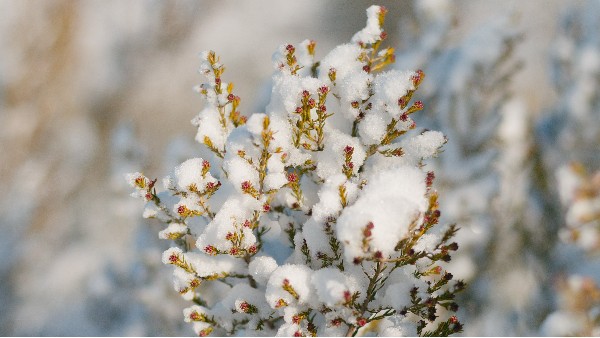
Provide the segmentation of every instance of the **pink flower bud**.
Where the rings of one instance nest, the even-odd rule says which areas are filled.
[[[364,318],[361,317],[357,319],[357,325],[360,327],[362,327],[366,325],[367,324],[367,320]]]
[[[296,182],[298,180],[298,176],[294,173],[289,173],[287,176],[288,183],[289,182]]]

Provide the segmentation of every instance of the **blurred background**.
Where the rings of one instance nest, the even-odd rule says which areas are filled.
[[[232,1],[0,0],[0,319],[0,335],[190,335],[193,330],[182,321],[184,303],[173,289],[170,270],[159,262],[164,245],[157,238],[158,224],[141,219],[142,203],[130,197],[123,173],[141,171],[152,177],[162,177],[184,159],[199,155],[202,146],[194,142],[195,129],[189,121],[202,109],[203,101],[191,88],[204,81],[197,72],[200,51],[214,49],[227,68],[224,79],[235,83],[244,115],[262,111],[270,95],[271,55],[281,43],[297,43],[307,38],[317,41],[317,60],[338,44],[345,43],[364,26],[369,1]],[[600,335],[598,232],[600,213],[600,176],[591,174],[600,167],[600,1],[466,1],[424,0],[412,2],[380,1],[389,10],[386,21],[387,44],[397,48],[397,68],[424,69],[427,77],[419,93],[426,107],[418,126],[442,131],[450,138],[445,151],[434,163],[445,223],[458,222],[463,229],[458,236],[461,249],[448,268],[469,284],[459,304],[466,335]]]

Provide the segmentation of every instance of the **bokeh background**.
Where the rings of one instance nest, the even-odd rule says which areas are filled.
[[[193,333],[182,317],[183,302],[172,288],[170,270],[159,263],[165,244],[157,239],[158,224],[141,220],[142,203],[131,198],[123,174],[139,170],[153,177],[163,177],[178,163],[203,151],[193,140],[196,131],[189,121],[202,109],[203,101],[191,88],[203,80],[197,72],[199,51],[216,50],[227,69],[224,78],[235,83],[245,115],[261,111],[270,96],[271,54],[281,43],[296,43],[309,38],[317,41],[317,58],[323,57],[333,46],[347,42],[364,24],[369,1],[287,1],[273,0],[233,1],[1,0],[0,9],[0,335],[188,335]],[[600,276],[595,250],[564,239],[566,203],[561,204],[557,174],[561,167],[577,160],[590,171],[600,169],[600,109],[598,89],[600,73],[599,2],[539,0],[526,1],[463,1],[427,0],[411,2],[379,1],[390,10],[386,19],[387,45],[397,47],[398,68],[424,68],[427,76],[421,95],[427,108],[421,123],[449,135],[447,149],[435,163],[446,221],[464,226],[458,241],[462,248],[450,267],[469,282],[459,311],[467,335],[523,335],[568,334],[577,329],[586,334],[599,334],[597,282]],[[575,301],[584,289],[582,302]]]

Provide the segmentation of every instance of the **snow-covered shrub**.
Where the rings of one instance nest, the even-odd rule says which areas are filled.
[[[577,275],[573,275],[564,280],[560,280],[558,284],[558,309],[549,315],[543,323],[540,330],[542,335],[549,336],[596,336],[600,335],[600,328],[598,315],[600,299],[600,289],[592,278]]]
[[[600,165],[600,155],[599,151],[600,137],[600,44],[597,33],[600,26],[597,16],[600,5],[597,1],[587,1],[566,11],[562,17],[551,50],[551,75],[558,97],[556,103],[538,125],[537,135],[539,146],[543,151],[543,162],[546,172],[540,176],[548,187],[550,208],[546,207],[546,219],[558,223],[556,231],[560,240],[555,248],[558,263],[555,268],[560,274],[555,288],[557,293],[557,306],[544,322],[540,330],[543,335],[600,335],[600,301],[598,256],[600,245],[600,174],[597,170]],[[588,174],[588,169],[595,169],[596,173]]]
[[[238,111],[240,98],[233,92],[233,84],[224,82],[224,66],[213,51],[202,53],[200,71],[209,80],[196,88],[206,100],[206,106],[192,122],[197,128],[196,140],[212,151],[212,158],[189,158],[162,181],[163,188],[139,172],[127,176],[136,196],[148,201],[143,216],[158,219],[167,225],[158,235],[177,244],[163,253],[163,262],[174,266],[174,288],[183,298],[195,304],[183,310],[185,322],[191,322],[197,334],[285,335],[292,336],[379,334],[384,335],[446,335],[463,330],[455,314],[455,293],[465,287],[439,264],[450,260],[458,245],[450,240],[458,228],[437,229],[440,213],[437,193],[433,188],[434,172],[425,170],[425,160],[436,155],[447,139],[438,131],[414,132],[416,124],[410,116],[423,108],[422,102],[410,100],[424,78],[423,71],[381,71],[394,60],[393,48],[381,48],[386,35],[382,27],[386,10],[382,7],[370,6],[366,27],[354,35],[351,42],[336,47],[319,62],[314,60],[315,42],[306,40],[297,45],[283,44],[273,56],[275,71],[270,101],[264,112],[245,117]]]
[[[566,207],[565,226],[561,231],[560,236],[564,241],[571,242],[589,253],[600,252],[600,170],[592,175],[587,173],[585,167],[578,163],[574,163],[560,168],[557,175],[562,203]]]

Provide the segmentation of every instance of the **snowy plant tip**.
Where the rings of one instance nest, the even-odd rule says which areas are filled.
[[[195,303],[183,311],[185,321],[191,323],[197,335],[336,336],[366,334],[447,335],[462,331],[462,325],[453,314],[458,309],[454,297],[465,285],[442,267],[459,245],[451,241],[458,227],[436,231],[441,213],[434,188],[435,173],[425,170],[426,160],[436,155],[446,140],[441,132],[431,131],[405,136],[417,127],[411,116],[424,108],[423,102],[411,100],[425,77],[422,71],[384,70],[395,59],[394,49],[381,47],[386,35],[382,28],[386,10],[378,5],[367,9],[367,25],[347,43],[336,47],[320,61],[315,60],[316,42],[307,39],[297,45],[283,44],[272,57],[275,68],[271,99],[264,112],[245,117],[238,111],[240,100],[224,77],[225,67],[214,51],[201,53],[199,71],[206,81],[195,88],[205,100],[205,105],[191,123],[197,127],[196,141],[204,145],[202,157],[187,159],[163,180],[163,191],[157,191],[156,182],[137,172],[126,176],[135,193],[131,194],[147,202],[143,217],[154,218],[166,224],[158,236],[173,243],[163,254],[162,263],[173,266],[173,288],[186,300]]]

